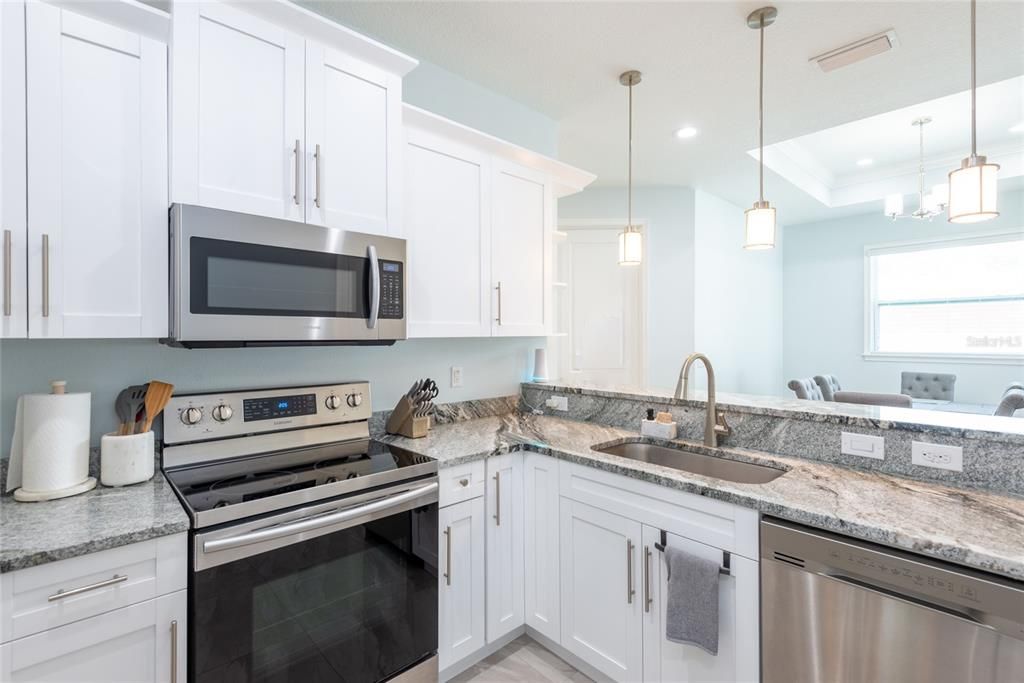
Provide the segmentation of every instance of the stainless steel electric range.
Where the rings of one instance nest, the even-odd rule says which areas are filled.
[[[358,683],[388,680],[429,681],[437,678],[437,462],[369,438],[370,386],[362,383],[176,395],[165,410],[163,470],[191,517],[189,603],[189,681],[285,681]]]

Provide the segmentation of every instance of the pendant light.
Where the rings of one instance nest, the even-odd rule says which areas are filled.
[[[764,197],[763,123],[764,103],[764,29],[774,23],[777,16],[777,9],[770,6],[753,11],[747,18],[747,27],[759,30],[760,36],[759,103],[759,199],[752,208],[745,211],[744,248],[750,250],[775,248],[776,210]]]
[[[960,168],[948,173],[949,187],[948,221],[955,223],[973,223],[992,219],[998,216],[997,205],[997,176],[1000,165],[987,163],[987,157],[977,155],[976,131],[976,0],[971,0],[971,155],[963,160]]]
[[[635,70],[631,70],[620,74],[619,81],[622,85],[628,87],[629,97],[628,134],[628,175],[627,198],[627,224],[623,232],[619,236],[619,265],[639,265],[642,261],[642,235],[633,224],[632,219],[632,159],[633,99],[633,87],[641,82],[641,73]]]

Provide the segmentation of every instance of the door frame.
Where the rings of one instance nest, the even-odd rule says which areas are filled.
[[[642,259],[639,267],[640,277],[639,292],[640,300],[640,318],[639,369],[641,386],[647,386],[648,366],[648,301],[647,297],[648,263],[648,228],[649,222],[645,219],[634,219],[632,223],[644,237],[642,244]],[[629,220],[624,217],[617,218],[559,219],[557,230],[566,232],[576,229],[616,229],[612,226],[625,226]],[[560,374],[565,374],[570,366],[562,357],[568,347],[562,343],[558,356]]]

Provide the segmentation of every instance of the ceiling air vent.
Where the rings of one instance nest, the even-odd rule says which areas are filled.
[[[809,61],[818,65],[823,72],[828,72],[844,67],[890,50],[898,46],[898,42],[894,29],[862,39],[814,57]]]

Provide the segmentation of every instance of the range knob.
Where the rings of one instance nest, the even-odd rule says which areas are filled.
[[[326,397],[325,402],[326,407],[331,410],[337,410],[341,405],[341,401],[340,397],[333,393]]]
[[[347,396],[346,401],[349,406],[353,408],[360,406],[362,402],[363,398],[362,393],[352,393]]]
[[[231,419],[233,415],[233,410],[228,404],[221,403],[213,408],[212,415],[215,420],[219,422],[225,422]]]
[[[203,412],[201,408],[197,407],[189,407],[180,412],[180,418],[183,423],[190,426],[197,424],[202,420]]]

